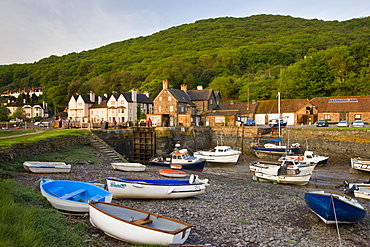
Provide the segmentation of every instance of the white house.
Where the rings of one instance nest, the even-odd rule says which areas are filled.
[[[90,118],[90,109],[97,101],[98,103],[98,96],[97,96],[92,92],[89,94],[73,95],[70,100],[68,104],[68,116],[70,120],[84,123],[85,122],[89,122]]]
[[[141,112],[148,114],[152,113],[153,107],[152,101],[148,98],[147,94],[138,94],[136,90],[132,90],[132,93],[121,93],[113,92],[109,99],[105,96],[96,96],[94,93],[78,95],[73,95],[70,100],[68,106],[68,115],[71,120],[81,122],[107,122],[115,124],[138,120],[137,115],[138,107],[140,107]]]
[[[37,117],[45,118],[49,117],[49,111],[48,113],[47,103],[27,103],[13,102],[9,102],[4,104],[4,106],[8,108],[10,111],[10,115],[11,115],[16,111],[18,107],[22,107],[25,115],[28,118],[32,118],[30,119]]]

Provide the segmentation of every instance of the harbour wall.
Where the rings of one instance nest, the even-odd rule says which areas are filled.
[[[180,148],[186,148],[191,152],[198,150],[210,149],[217,145],[226,145],[241,149],[244,155],[254,155],[253,151],[250,147],[250,143],[257,137],[262,135],[267,138],[276,138],[276,132],[271,135],[271,128],[253,127],[158,127],[154,128],[155,137],[154,154],[160,156],[166,156],[172,151],[177,143],[180,144]],[[303,127],[289,127],[281,130],[281,137],[284,144],[300,143],[301,147],[300,152],[304,153],[304,150],[310,150],[322,155],[327,155],[334,159],[348,159],[356,157],[370,158],[370,129],[359,129]],[[107,130],[100,132],[99,136],[119,152],[132,160],[132,143],[135,143],[134,137],[132,128],[125,130]]]
[[[153,151],[153,155],[162,156],[167,156],[172,152],[176,143],[180,144],[180,148],[186,148],[191,152],[198,150],[205,150],[210,149],[217,145],[225,145],[241,149],[244,155],[254,156],[253,150],[250,147],[250,143],[257,137],[261,135],[267,138],[276,138],[276,132],[274,137],[271,134],[271,128],[253,127],[234,127],[162,127],[150,128],[154,133],[154,144],[144,139],[144,146],[148,145]],[[337,160],[348,160],[354,157],[370,158],[370,129],[336,128],[296,127],[290,127],[282,129],[282,139],[286,143],[300,143],[301,147],[300,152],[306,150],[310,150],[322,155],[329,155],[331,162]],[[0,151],[0,162],[13,161],[16,157],[24,155],[34,156],[41,153],[50,152],[55,151],[66,146],[72,146],[78,144],[86,145],[90,143],[89,137],[70,137],[43,141],[37,144],[28,145],[24,143],[8,149]],[[149,128],[144,127],[133,129],[93,130],[92,131],[122,155],[133,161],[135,160],[134,153],[141,150],[134,150],[138,140],[134,132],[147,131]],[[147,153],[147,148],[143,150]],[[148,156],[144,156],[147,161]]]

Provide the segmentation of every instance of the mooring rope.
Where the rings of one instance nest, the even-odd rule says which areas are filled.
[[[342,245],[339,229],[339,224],[338,224],[336,212],[334,202],[333,196],[331,193],[331,201],[333,206],[333,210],[336,224],[337,232],[340,246],[339,244],[339,246],[342,247]]]

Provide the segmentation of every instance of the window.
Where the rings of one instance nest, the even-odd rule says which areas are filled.
[[[161,112],[161,106],[159,106],[158,109],[159,112]]]
[[[170,95],[168,98],[168,101],[171,101],[172,99],[172,97]]]
[[[330,114],[324,114],[324,118],[325,120],[329,120],[330,118]]]
[[[355,114],[354,118],[356,119],[354,120],[361,120],[361,114]]]
[[[162,101],[162,96],[160,96],[159,99],[159,101]]]
[[[215,117],[215,123],[224,123],[225,117]]]
[[[170,112],[173,112],[174,110],[174,108],[171,104],[170,108]]]

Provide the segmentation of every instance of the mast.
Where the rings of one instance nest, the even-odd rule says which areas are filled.
[[[280,117],[280,92],[278,92],[278,131],[279,141],[279,145],[281,145],[280,137],[281,135],[281,128],[280,124],[281,126]]]

